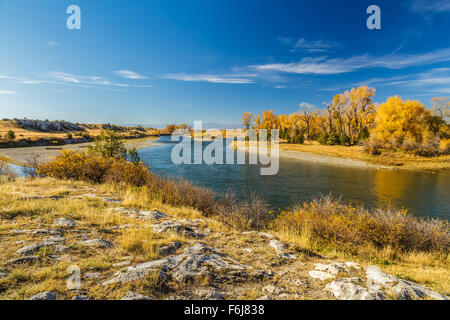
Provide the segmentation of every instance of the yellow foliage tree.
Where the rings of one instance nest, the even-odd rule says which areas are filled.
[[[411,142],[417,144],[423,143],[424,136],[427,131],[427,120],[430,114],[423,104],[416,100],[412,101],[408,100],[404,101],[397,96],[390,98],[384,103],[379,106],[375,120],[375,126],[372,131],[378,140],[396,149],[406,142]]]
[[[253,113],[248,112],[244,112],[242,116],[242,122],[244,126],[247,130],[251,127],[253,120],[254,122],[254,118],[252,114]]]

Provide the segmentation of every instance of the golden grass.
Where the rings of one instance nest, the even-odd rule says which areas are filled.
[[[22,128],[13,121],[11,120],[0,120],[0,138],[4,137],[5,134],[10,130],[14,132],[16,136],[16,140],[20,140],[24,139],[32,141],[42,139],[66,139],[68,135],[64,132],[44,132]],[[81,124],[80,126],[84,128],[90,137],[95,137],[99,136],[103,129],[101,124],[93,124],[85,125]],[[153,135],[158,134],[158,130],[152,129],[147,129],[144,134]],[[129,132],[125,132],[126,136]],[[73,137],[76,138],[76,136]]]
[[[363,146],[322,145],[317,142],[313,141],[302,144],[294,144],[280,143],[279,147],[280,151],[280,156],[282,156],[282,151],[295,151],[309,153],[323,156],[347,159],[359,160],[376,165],[393,167],[397,169],[417,171],[429,171],[433,172],[440,171],[446,171],[450,170],[450,155],[443,155],[431,157],[424,157],[402,152],[389,152],[385,151],[378,155],[372,155],[365,152]],[[239,142],[237,143],[241,144],[244,142]]]

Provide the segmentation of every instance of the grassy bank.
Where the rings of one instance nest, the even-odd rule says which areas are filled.
[[[119,160],[103,160],[99,158],[69,154],[39,168],[41,174],[54,177],[28,179],[3,176],[0,186],[0,232],[2,237],[0,261],[4,264],[17,256],[16,251],[26,245],[43,239],[36,230],[51,229],[55,219],[64,217],[77,221],[77,229],[64,231],[66,250],[58,254],[52,246],[40,248],[35,254],[39,257],[39,263],[12,267],[4,266],[0,272],[8,272],[10,276],[0,280],[0,297],[21,299],[45,290],[56,290],[68,298],[65,286],[67,267],[74,264],[81,266],[82,273],[101,273],[100,280],[87,280],[90,298],[111,299],[122,297],[128,290],[143,292],[157,299],[167,298],[175,292],[193,292],[198,286],[210,286],[217,280],[206,277],[184,285],[176,282],[161,283],[153,276],[129,284],[104,287],[101,282],[109,279],[120,269],[121,261],[134,264],[164,257],[161,249],[176,242],[184,246],[193,245],[192,239],[182,234],[156,233],[147,220],[136,214],[123,214],[121,207],[136,213],[140,210],[160,210],[174,219],[196,224],[211,236],[200,240],[224,252],[233,258],[256,269],[266,269],[268,264],[276,274],[289,273],[302,284],[312,264],[330,259],[337,261],[348,260],[358,262],[362,265],[374,264],[398,277],[421,284],[444,294],[450,294],[449,250],[450,239],[448,222],[434,220],[419,220],[401,211],[379,209],[373,212],[349,206],[332,199],[320,199],[286,211],[273,220],[268,208],[260,198],[250,196],[243,201],[237,201],[233,195],[222,196],[184,181],[174,181],[154,175],[141,166]],[[298,256],[292,263],[276,257],[263,237],[259,235],[260,230],[275,235],[288,244]],[[227,288],[230,298],[254,298],[262,295],[260,280],[247,280],[239,285],[232,281]],[[315,282],[304,288],[300,296],[292,294],[291,298],[319,299],[324,298],[320,282]],[[93,248],[80,245],[80,239],[94,238],[108,241],[113,246],[106,248]],[[265,284],[286,281],[282,276],[266,280]]]
[[[384,151],[379,155],[372,155],[364,151],[364,146],[341,146],[321,145],[317,143],[291,144],[281,143],[279,146],[280,154],[283,158],[283,151],[303,152],[321,156],[342,159],[349,159],[362,161],[371,165],[386,167],[402,170],[420,171],[429,172],[446,172],[450,171],[450,155],[444,155],[429,157],[419,156],[404,152]],[[242,146],[244,142],[237,142],[237,146]]]

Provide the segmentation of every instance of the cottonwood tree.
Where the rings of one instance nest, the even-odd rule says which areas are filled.
[[[246,130],[249,130],[252,125],[253,121],[254,121],[254,117],[253,117],[252,113],[248,112],[244,112],[242,116],[242,122]]]
[[[317,108],[313,105],[308,103],[302,103],[301,102],[300,107],[301,120],[305,123],[306,127],[306,131],[308,139],[310,138],[311,128],[312,122],[315,115],[315,112]]]

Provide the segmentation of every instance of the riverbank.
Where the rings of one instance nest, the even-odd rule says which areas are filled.
[[[390,169],[416,171],[431,172],[450,172],[450,155],[445,155],[433,157],[424,157],[403,153],[385,152],[380,155],[371,155],[365,152],[362,146],[328,146],[317,144],[289,144],[281,143],[279,146],[279,153],[280,157],[288,158],[303,161],[308,161],[340,166],[379,169]],[[242,151],[245,150],[245,144],[242,140],[235,143],[235,148]]]
[[[0,182],[0,232],[2,239],[0,246],[0,299],[162,299],[424,299],[444,299],[450,292],[450,277],[447,261],[433,259],[431,254],[419,253],[404,254],[385,251],[385,258],[374,259],[325,247],[319,248],[300,241],[298,237],[274,230],[241,231],[212,218],[205,217],[203,213],[190,207],[165,203],[142,188],[129,187],[46,178],[21,179]],[[80,288],[68,288],[66,281],[70,275],[67,271],[69,267],[80,272]]]
[[[54,147],[42,146],[44,147],[6,148],[0,148],[0,160],[19,165],[26,165],[28,161],[34,157],[37,157],[41,162],[45,162],[60,154],[62,150],[79,151],[85,151],[93,142],[86,142],[88,143],[72,144]],[[147,138],[140,138],[124,140],[126,148],[130,148],[143,149],[159,145],[158,141],[160,137],[149,137]]]

